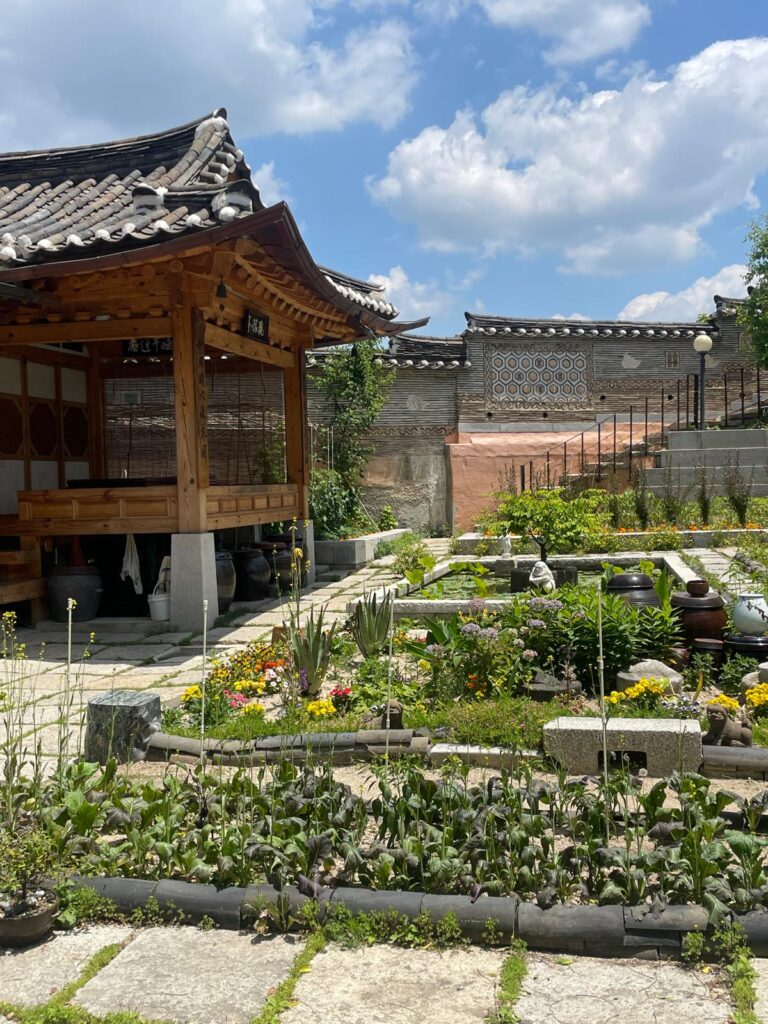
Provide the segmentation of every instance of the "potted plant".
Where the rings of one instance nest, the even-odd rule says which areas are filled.
[[[29,945],[42,939],[52,930],[59,911],[59,900],[55,893],[45,886],[43,879],[51,861],[51,841],[45,833],[35,828],[14,830],[0,832],[0,947],[17,947]]]

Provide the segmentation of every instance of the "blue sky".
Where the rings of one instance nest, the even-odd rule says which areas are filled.
[[[225,104],[233,133],[245,151],[266,201],[287,197],[316,260],[363,278],[375,273],[405,316],[431,315],[436,334],[461,331],[464,309],[523,316],[690,318],[710,307],[713,292],[741,293],[746,226],[768,203],[768,5],[762,0],[397,0],[133,0],[4,0],[0,33],[0,145],[3,150],[97,141],[169,127]]]

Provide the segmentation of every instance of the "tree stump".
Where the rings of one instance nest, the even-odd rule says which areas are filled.
[[[115,757],[121,763],[145,759],[148,742],[151,735],[161,728],[161,705],[159,695],[143,692],[117,690],[100,694],[88,701],[84,756],[87,761],[105,764],[110,757]]]

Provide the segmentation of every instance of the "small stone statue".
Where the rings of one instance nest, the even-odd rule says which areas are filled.
[[[548,592],[554,591],[556,588],[555,578],[551,570],[544,561],[536,561],[529,577],[529,582],[532,587]]]
[[[365,717],[361,721],[361,725],[368,729],[386,729],[389,718],[389,728],[392,730],[401,730],[404,728],[403,719],[403,706],[399,701],[393,700],[389,702],[385,702],[380,713],[374,712]]]
[[[707,709],[707,715],[709,726],[708,730],[702,739],[703,744],[710,745],[741,747],[751,747],[753,743],[752,730],[748,724],[735,721],[729,718],[727,711],[723,707],[716,705],[710,705]]]

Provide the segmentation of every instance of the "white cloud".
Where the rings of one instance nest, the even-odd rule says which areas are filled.
[[[639,0],[479,0],[492,23],[513,29],[528,28],[543,36],[554,38],[555,46],[543,54],[551,63],[571,63],[585,61],[618,49],[626,49],[650,20],[650,8]]]
[[[641,294],[630,300],[618,314],[618,320],[679,321],[694,321],[699,314],[713,311],[713,295],[718,294],[735,298],[743,297],[747,293],[744,278],[747,267],[741,263],[723,267],[711,277],[700,276],[688,287],[676,293],[665,291]]]
[[[439,286],[436,281],[420,282],[412,281],[402,266],[395,266],[385,275],[369,275],[368,281],[380,287],[388,301],[392,302],[398,309],[403,319],[417,319],[425,316],[434,317],[450,312],[455,300],[455,295]]]
[[[134,0],[129,4],[99,4],[92,0],[4,0],[0,31],[0,97],[3,149],[80,142],[168,126],[225,104],[238,136],[245,137],[272,132],[303,133],[341,129],[353,122],[368,121],[389,129],[406,113],[417,74],[409,27],[400,19],[358,14],[350,30],[323,33],[336,14],[334,0],[223,0],[215,5],[202,0]]]
[[[414,3],[409,0],[351,0],[356,9],[411,6],[415,14],[445,22],[474,7],[478,7],[492,24],[512,30],[529,30],[545,38],[554,40],[554,47],[543,52],[544,58],[553,64],[576,63],[592,59],[613,51],[627,49],[651,18],[649,7],[641,0],[418,0]]]
[[[417,225],[424,246],[440,250],[470,249],[492,252],[509,247],[526,253],[548,250],[563,253],[569,270],[592,273],[689,259],[701,248],[700,229],[721,212],[743,205],[755,207],[754,181],[768,166],[768,38],[718,42],[675,68],[664,81],[642,75],[631,78],[623,88],[567,97],[551,84],[536,90],[521,86],[503,93],[477,117],[467,110],[457,113],[450,127],[429,126],[414,138],[401,142],[389,155],[386,175],[368,184],[374,197],[401,219]]]
[[[252,172],[252,178],[259,190],[262,201],[266,206],[270,206],[280,201],[291,203],[291,198],[288,185],[275,173],[274,161],[263,164]]]

